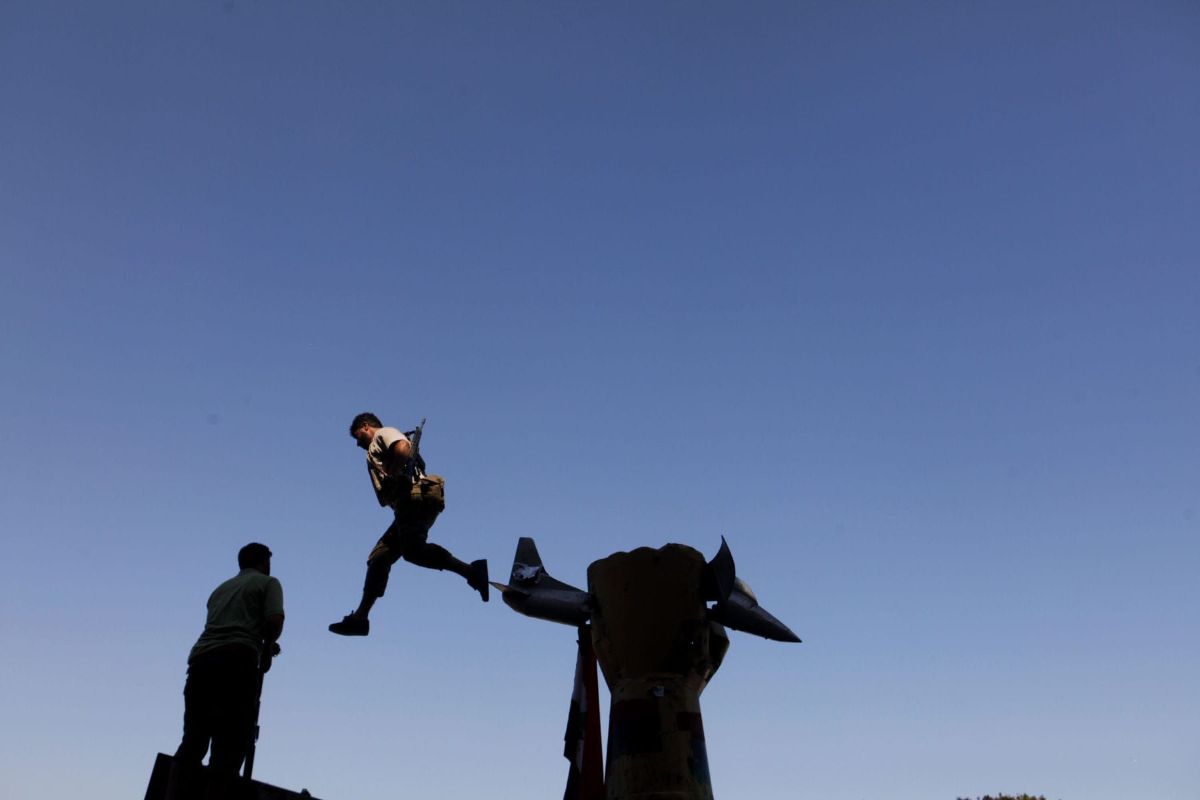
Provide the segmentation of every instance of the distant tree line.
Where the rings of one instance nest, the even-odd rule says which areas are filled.
[[[1023,793],[1019,795],[1012,795],[1002,794],[994,796],[990,795],[985,795],[981,797],[974,798],[974,800],[1046,800],[1045,796],[1039,795],[1036,796]],[[972,798],[966,797],[960,797],[956,800],[972,800]]]

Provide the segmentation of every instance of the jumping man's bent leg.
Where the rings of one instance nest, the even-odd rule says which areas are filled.
[[[366,575],[362,597],[359,606],[340,621],[330,625],[329,630],[334,633],[349,636],[364,636],[369,634],[369,613],[375,602],[385,592],[391,567],[401,556],[402,548],[393,522],[375,545],[368,557]]]
[[[481,559],[468,564],[456,558],[445,547],[427,542],[428,532],[445,506],[440,500],[440,484],[434,502],[416,503],[396,510],[396,521],[393,525],[402,544],[402,557],[407,561],[426,568],[451,571],[465,579],[472,588],[479,592],[484,602],[488,600],[488,580],[486,560]]]

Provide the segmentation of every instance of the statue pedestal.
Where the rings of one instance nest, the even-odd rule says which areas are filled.
[[[593,600],[592,635],[595,651],[611,694],[606,782],[607,800],[713,800],[699,699],[700,694],[719,666],[729,644],[722,626],[709,622],[702,594],[707,563],[698,550],[672,543],[660,549],[641,548],[595,561],[588,569],[588,589]]]

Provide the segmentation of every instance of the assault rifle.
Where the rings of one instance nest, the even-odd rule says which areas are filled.
[[[256,751],[256,747],[260,731],[259,718],[261,707],[261,698],[265,673],[269,670],[274,657],[278,655],[281,649],[277,642],[264,643],[264,648],[270,648],[270,656],[264,651],[257,670],[257,683],[253,724],[249,732],[249,746],[244,762],[243,777],[249,780],[252,776]]]
[[[413,482],[425,475],[425,462],[421,456],[419,447],[426,419],[422,418],[421,422],[412,430],[405,433],[411,445],[411,453],[402,470],[403,474]]]

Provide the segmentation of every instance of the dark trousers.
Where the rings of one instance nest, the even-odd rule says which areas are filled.
[[[258,656],[251,647],[231,645],[197,655],[190,661],[184,690],[185,706],[183,739],[175,755],[176,762],[185,767],[199,766],[211,743],[210,767],[212,771],[232,775],[237,774],[248,752],[253,734],[254,717],[259,687]]]
[[[394,505],[394,520],[368,555],[368,566],[363,593],[376,598],[384,596],[392,565],[401,558],[423,567],[438,570],[450,569],[464,575],[464,566],[445,548],[427,541],[429,530],[445,507],[443,481],[439,476],[429,476],[418,480],[404,501]]]

